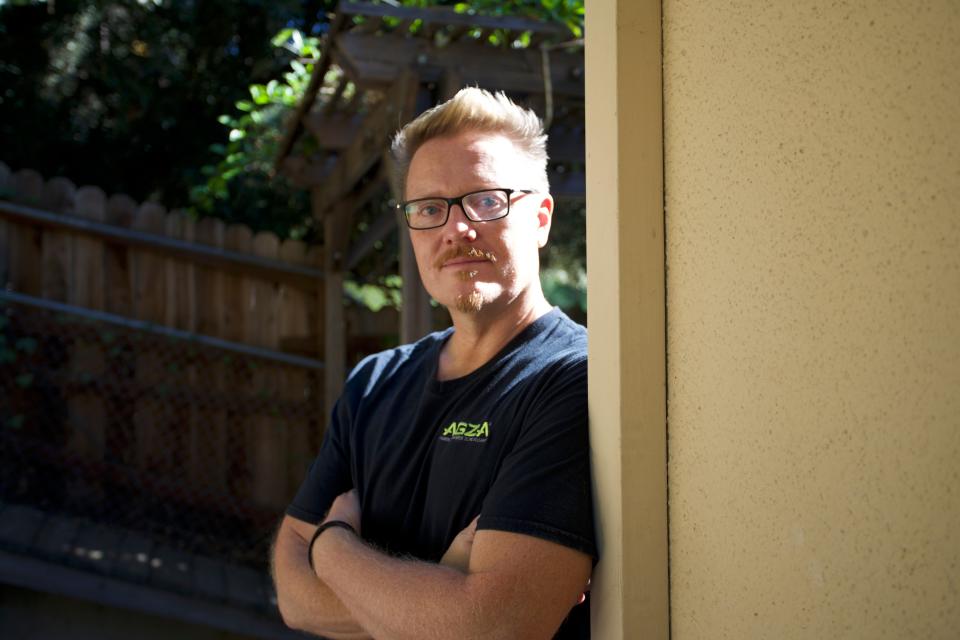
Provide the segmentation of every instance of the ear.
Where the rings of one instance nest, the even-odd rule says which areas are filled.
[[[543,248],[547,243],[552,222],[552,218],[554,209],[554,200],[550,194],[543,194],[537,213],[537,235],[538,247]]]

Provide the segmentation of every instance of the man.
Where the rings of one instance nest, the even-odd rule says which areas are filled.
[[[354,369],[336,406],[320,452],[281,525],[274,550],[274,568],[280,612],[289,626],[333,638],[589,638],[588,604],[582,604],[595,552],[588,462],[585,330],[548,304],[540,287],[538,250],[546,244],[554,206],[546,176],[546,140],[539,118],[500,95],[466,88],[449,101],[423,114],[398,133],[392,145],[404,198],[402,205],[422,280],[429,293],[450,312],[454,328],[367,358]]]

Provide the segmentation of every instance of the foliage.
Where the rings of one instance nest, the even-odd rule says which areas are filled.
[[[272,46],[290,56],[289,65],[279,79],[275,78],[263,84],[249,85],[249,98],[237,101],[233,113],[220,115],[218,122],[228,129],[225,142],[210,145],[210,153],[220,158],[216,163],[203,167],[202,172],[207,181],[193,187],[190,192],[191,207],[197,216],[211,215],[261,228],[267,227],[282,237],[313,240],[315,236],[306,193],[287,184],[285,180],[271,180],[273,165],[283,133],[285,118],[302,97],[312,75],[314,63],[320,55],[319,38],[304,36],[298,29],[284,28],[271,41]],[[267,219],[250,224],[266,214]]]
[[[402,278],[398,275],[390,275],[379,279],[376,283],[361,283],[351,280],[344,281],[344,291],[346,296],[353,301],[375,312],[379,311],[385,307],[400,308],[402,300],[401,296]]]
[[[79,184],[95,184],[110,192],[125,192],[139,200],[151,197],[169,206],[185,205],[189,188],[201,181],[200,167],[212,161],[208,146],[221,136],[216,118],[246,95],[249,82],[267,82],[287,63],[270,45],[270,36],[286,25],[304,26],[303,17],[327,11],[333,0],[206,0],[202,2],[173,2],[166,0],[59,0],[55,2],[7,2],[0,5],[0,159],[14,168],[32,167],[45,175],[66,175]]]

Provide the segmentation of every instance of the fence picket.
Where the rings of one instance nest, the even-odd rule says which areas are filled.
[[[102,393],[97,392],[108,374],[102,336],[81,335],[74,340],[70,364],[70,379],[78,381],[79,385],[68,399],[69,422],[68,451],[82,461],[95,467],[105,462],[106,428],[108,413]],[[67,299],[71,304],[101,311],[104,306],[104,249],[102,241],[76,234],[72,239],[72,261],[70,283],[67,292]],[[101,222],[106,218],[106,199],[104,193],[96,187],[83,187],[75,192],[74,206],[69,213],[85,219]],[[90,498],[101,499],[103,488],[95,485],[88,485],[80,491],[90,492]]]
[[[29,295],[42,296],[43,285],[42,262],[42,231],[38,226],[17,224],[10,235],[11,249],[10,280],[13,290]],[[14,202],[27,205],[37,206],[40,202],[43,190],[43,180],[40,174],[31,170],[20,170],[14,176],[14,185],[13,192]]]
[[[221,503],[227,499],[229,478],[227,412],[207,403],[198,409],[200,429],[191,433],[189,464],[189,475],[197,486],[205,488],[207,500]],[[226,337],[223,331],[223,311],[225,304],[225,276],[223,272],[206,266],[197,266],[195,270],[195,322],[197,332],[206,335]],[[216,362],[204,362],[204,368],[197,367],[190,381],[191,388],[201,393],[217,394],[230,392],[224,380],[227,367],[221,356]],[[225,226],[221,220],[205,218],[198,221],[195,226],[195,236],[197,241],[213,247],[224,248]]]
[[[225,278],[225,302],[223,306],[223,331],[227,339],[255,345],[254,319],[249,316],[254,303],[253,282],[242,274],[227,274]],[[227,453],[230,493],[234,496],[250,495],[252,485],[250,463],[253,443],[249,435],[252,418],[247,411],[228,412],[229,446]],[[258,365],[254,362],[232,363],[225,367],[222,378],[231,392],[250,399],[254,396],[252,369]],[[225,247],[232,252],[252,253],[253,248],[253,237],[249,228],[242,225],[229,225],[225,235]]]
[[[195,331],[195,286],[196,282],[194,266],[179,258],[167,258],[166,263],[166,298],[165,305],[166,315],[164,325],[192,332]],[[193,242],[195,238],[195,225],[193,220],[181,211],[174,211],[166,216],[165,227],[166,235],[171,238]]]
[[[141,347],[135,349],[135,377],[137,389],[159,390],[162,394],[143,394],[137,399],[134,411],[134,429],[137,466],[161,482],[171,473],[173,461],[177,459],[178,447],[176,433],[170,433],[168,427],[173,421],[171,402],[164,402],[163,389],[158,387],[166,382],[160,353]],[[149,250],[139,249],[133,252],[131,263],[131,278],[134,317],[140,320],[161,324],[164,319],[166,265],[159,255]],[[155,203],[144,203],[136,212],[132,226],[136,230],[163,235],[165,224],[165,210]]]
[[[41,241],[43,260],[42,272],[43,288],[43,298],[66,302],[72,285],[73,237],[68,232],[52,229],[45,229]],[[53,178],[45,184],[41,197],[40,208],[57,213],[64,213],[72,211],[74,207],[75,186],[64,178]]]
[[[104,310],[105,271],[104,244],[98,239],[79,235],[74,238],[74,248],[72,270],[74,274],[67,300],[72,304],[96,310]],[[104,222],[106,218],[106,197],[102,190],[96,187],[86,186],[77,190],[75,198],[75,216],[96,222]]]
[[[253,374],[253,386],[264,400],[263,408],[252,424],[251,472],[253,483],[253,501],[267,507],[282,508],[289,497],[286,493],[287,451],[290,426],[279,418],[279,412],[274,408],[281,394],[280,377],[260,368]],[[261,280],[254,282],[253,327],[258,345],[272,349],[278,348],[282,297],[281,299],[279,283]],[[261,232],[254,237],[253,248],[255,254],[261,257],[277,259],[280,253],[279,240],[273,233]]]
[[[107,243],[105,253],[105,309],[110,312],[127,317],[132,316],[132,300],[130,276],[130,250],[124,245],[116,243]],[[121,227],[131,227],[137,206],[134,200],[128,196],[120,194],[109,197],[107,202],[106,221],[110,224]]]

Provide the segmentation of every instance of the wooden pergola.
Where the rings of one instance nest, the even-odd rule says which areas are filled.
[[[404,224],[391,210],[377,212],[363,234],[351,241],[350,232],[358,216],[391,189],[389,147],[392,134],[423,111],[449,98],[466,85],[502,92],[541,115],[549,134],[549,176],[554,197],[584,198],[584,50],[565,26],[515,17],[491,17],[458,13],[448,8],[420,9],[344,1],[339,5],[322,42],[320,59],[315,65],[311,81],[286,130],[275,165],[294,185],[311,191],[312,215],[324,228],[324,289],[323,349],[326,372],[325,394],[328,410],[339,393],[346,371],[345,325],[342,300],[344,274],[354,268],[379,243]],[[407,234],[399,233],[400,273],[403,281],[400,341],[413,341],[431,330],[429,297],[422,287]],[[501,44],[491,45],[491,35]]]

